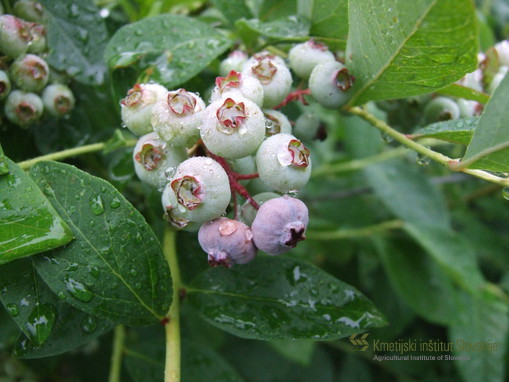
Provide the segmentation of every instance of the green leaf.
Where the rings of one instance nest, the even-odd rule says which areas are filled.
[[[225,37],[215,29],[206,24],[192,18],[167,14],[146,19],[125,26],[119,29],[111,39],[105,50],[105,59],[111,69],[130,67],[145,71],[142,78],[144,82],[150,80],[158,82],[170,88],[176,87],[190,79],[199,73],[214,59],[230,47],[233,42]]]
[[[464,119],[443,121],[431,124],[415,131],[411,135],[412,138],[433,138],[460,144],[468,145],[479,122],[480,117],[473,117]]]
[[[85,84],[96,85],[103,83],[106,72],[106,67],[103,60],[103,52],[108,40],[108,35],[104,21],[99,15],[99,9],[89,0],[78,0],[70,2],[65,2],[50,0],[40,0],[45,10],[50,15],[47,36],[50,53],[47,59],[49,64],[56,69],[65,72],[76,80]]]
[[[311,24],[310,35],[324,41],[331,47],[344,49],[346,45],[346,41],[348,33],[348,0],[315,0],[312,2],[311,19]]]
[[[299,364],[303,366],[309,366],[314,352],[316,348],[317,343],[315,341],[303,340],[305,341],[285,340],[281,340],[277,341],[272,341],[268,344],[277,352],[281,355],[288,360],[292,361]]]
[[[3,175],[8,173],[9,172],[9,168],[7,162],[7,160],[4,154],[1,144],[0,145],[0,175]]]
[[[455,83],[444,88],[437,90],[436,93],[465,99],[470,100],[476,101],[480,103],[485,104],[489,101],[490,97],[488,94],[484,93],[468,87]]]
[[[236,20],[243,18],[251,19],[253,15],[250,9],[246,4],[246,0],[212,0],[213,6],[220,11],[231,24],[234,24]]]
[[[12,161],[5,157],[9,170],[8,174],[0,176],[0,264],[4,264],[16,259],[62,246],[70,242],[73,238],[72,232],[67,225],[59,216],[55,210],[36,185],[24,171]]]
[[[509,332],[509,318],[507,305],[495,300],[476,298],[465,294],[461,311],[458,320],[449,325],[449,341],[454,344],[454,356],[468,357],[468,361],[456,361],[457,369],[465,382],[501,382],[506,380],[505,374],[507,339]],[[472,350],[472,344],[482,343],[492,345],[482,350]]]
[[[509,76],[506,76],[496,90],[485,108],[475,132],[464,156],[462,162],[470,168],[482,169],[486,170],[495,171],[509,172],[509,131],[507,128],[507,122],[509,118],[509,110],[507,107],[507,100],[509,97]]]
[[[441,268],[429,256],[425,256],[414,243],[400,241],[392,243],[383,243],[378,240],[377,247],[381,260],[390,281],[399,297],[414,311],[422,317],[431,322],[443,325],[447,325],[454,322],[457,316],[457,292],[454,284]]]
[[[461,0],[421,0],[409,1],[391,0],[383,1],[361,0],[350,0],[349,5],[349,31],[346,56],[346,65],[356,79],[348,106],[364,103],[371,100],[391,99],[428,93],[451,84],[476,68],[478,51],[476,17],[473,2]]]
[[[2,292],[0,299],[23,334],[15,346],[14,353],[17,357],[30,358],[44,357],[62,353],[75,348],[93,339],[111,329],[113,324],[108,321],[102,320],[74,308],[56,296],[45,284],[36,272],[32,259],[23,259],[0,267],[0,288]]]
[[[263,21],[270,21],[286,17],[297,13],[297,1],[293,0],[262,0],[262,4],[257,15],[256,16]]]
[[[237,21],[236,26],[241,29],[246,28],[251,31],[263,36],[276,39],[280,39],[304,37],[308,36],[310,25],[308,20],[298,16],[289,16],[287,17],[267,22],[263,22],[258,19],[253,19],[249,20],[243,19]]]
[[[477,294],[485,284],[484,279],[477,264],[476,255],[471,246],[462,236],[450,230],[439,227],[414,223],[405,224],[404,229],[420,244],[426,249],[431,256],[457,284],[466,290]]]
[[[367,182],[374,189],[375,193],[392,213],[407,222],[418,224],[433,226],[447,230],[450,224],[450,219],[445,201],[442,195],[435,186],[430,183],[429,179],[422,174],[415,166],[409,166],[399,160],[393,160],[369,166],[363,171]]]
[[[47,257],[37,259],[36,266],[40,275],[53,291],[66,297],[68,303],[90,314],[128,325],[142,325],[156,322],[163,318],[169,306],[171,298],[171,284],[169,270],[163,256],[159,242],[142,216],[110,183],[90,175],[70,165],[54,162],[40,162],[32,168],[30,175],[47,194],[50,201],[72,230],[76,238],[74,242],[64,248],[49,253]]]
[[[208,322],[240,337],[265,340],[278,339],[299,339],[330,340],[365,331],[369,328],[383,326],[386,322],[382,315],[367,298],[354,288],[336,279],[317,267],[307,263],[284,257],[271,258],[260,256],[248,265],[227,269],[212,268],[198,276],[187,290],[189,300]]]

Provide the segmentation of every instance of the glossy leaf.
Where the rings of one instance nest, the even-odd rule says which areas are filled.
[[[110,68],[114,70],[119,68],[132,67],[143,72],[141,80],[145,82],[150,80],[158,82],[170,88],[176,87],[190,79],[199,73],[214,59],[230,47],[233,42],[210,26],[197,20],[187,17],[167,14],[149,18],[124,26],[117,31],[108,44],[105,51],[105,58]]]
[[[36,272],[32,259],[22,259],[0,267],[0,299],[13,319],[17,323],[23,334],[15,346],[14,353],[17,357],[29,358],[44,357],[62,353],[75,348],[110,330],[114,326],[111,322],[102,320],[74,308],[58,297],[48,288]]]
[[[331,47],[339,47],[344,49],[346,45],[346,41],[348,33],[348,0],[314,0],[312,3],[311,15],[310,16],[311,24],[310,35],[313,37],[317,37]]]
[[[417,130],[411,134],[412,138],[424,138],[428,137],[461,144],[468,145],[479,122],[479,117],[474,117],[458,120],[451,120],[434,123]]]
[[[250,9],[247,5],[245,0],[212,0],[212,3],[216,9],[218,9],[225,17],[229,23],[234,24],[237,19],[244,18],[249,19],[253,17],[253,15]]]
[[[440,94],[476,101],[480,103],[485,104],[489,101],[490,97],[488,94],[481,92],[471,88],[467,87],[455,83],[448,86],[437,91],[436,92]]]
[[[507,107],[507,100],[509,97],[509,76],[506,76],[494,93],[490,101],[487,105],[482,115],[477,128],[462,160],[468,163],[469,168],[485,169],[485,170],[509,172],[509,131],[507,128],[507,122],[509,118],[509,110]]]
[[[270,21],[286,17],[297,13],[297,1],[293,0],[262,0],[257,17],[263,21]]]
[[[476,18],[473,2],[461,0],[419,0],[411,1],[388,0],[384,1],[362,0],[350,0],[349,5],[349,31],[346,55],[346,65],[356,78],[349,105],[362,104],[370,100],[392,99],[428,93],[451,84],[476,68],[478,52]]]
[[[67,225],[60,217],[38,187],[20,167],[5,157],[10,173],[0,176],[0,264],[4,264],[13,260],[62,246],[70,242],[73,238],[73,234]]]
[[[448,229],[450,223],[450,219],[444,199],[435,186],[418,170],[398,160],[393,160],[369,166],[364,170],[365,178],[369,185],[373,188],[375,193],[383,202],[390,211],[401,219],[411,223],[434,226],[438,228]]]
[[[47,36],[50,53],[48,57],[48,63],[56,69],[65,72],[72,77],[85,84],[96,85],[103,83],[106,71],[106,67],[103,60],[103,52],[108,40],[108,35],[104,21],[99,14],[99,9],[91,2],[87,0],[80,0],[68,2],[49,0],[41,0],[40,2],[44,7],[45,11],[50,15],[49,19]]]
[[[506,380],[505,356],[507,347],[507,336],[509,332],[509,318],[507,305],[497,300],[475,298],[467,295],[463,301],[463,305],[459,319],[449,327],[449,341],[453,342],[455,346],[453,355],[460,357],[469,357],[468,361],[457,361],[456,365],[462,378],[466,382],[497,382]],[[468,350],[468,345],[477,343],[489,344],[492,346],[479,351]]]
[[[164,260],[160,244],[140,213],[108,182],[90,175],[72,166],[54,162],[40,162],[32,168],[30,175],[45,192],[51,202],[72,230],[76,238],[72,244],[37,259],[36,266],[39,273],[47,284],[55,293],[63,295],[68,303],[90,314],[128,325],[137,325],[153,323],[162,319],[169,306],[171,298],[171,283],[168,266]]]
[[[240,28],[246,28],[256,33],[266,37],[277,39],[304,37],[308,35],[310,26],[308,20],[297,16],[291,16],[267,22],[263,22],[258,19],[249,19],[251,20],[242,19],[237,21],[236,26]]]
[[[230,269],[212,268],[198,276],[187,291],[189,300],[205,319],[214,325],[240,337],[258,339],[309,339],[330,340],[339,338],[385,324],[385,319],[367,298],[354,288],[334,278],[322,270],[307,263],[284,257],[273,258],[259,256],[256,260],[247,265]]]
[[[450,230],[439,227],[414,223],[404,225],[405,230],[420,244],[424,247],[431,256],[444,270],[451,278],[466,290],[477,294],[485,284],[484,279],[477,264],[477,260],[476,255],[468,241],[458,234]]]

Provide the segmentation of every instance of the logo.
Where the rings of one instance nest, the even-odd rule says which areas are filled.
[[[365,333],[361,335],[361,336],[357,338],[358,334],[354,334],[349,337],[350,342],[354,345],[356,351],[366,351],[369,346],[368,341],[367,343],[366,339],[369,334],[370,333]]]

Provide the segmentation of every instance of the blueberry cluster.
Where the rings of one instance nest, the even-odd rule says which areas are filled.
[[[293,99],[296,94],[308,94],[325,107],[340,107],[347,99],[352,80],[347,70],[324,45],[309,40],[290,49],[288,61],[264,50],[250,57],[242,51],[235,50],[219,65],[220,76],[216,80],[207,103],[197,94],[184,89],[169,90],[159,83],[141,83],[134,86],[121,101],[121,114],[124,125],[132,132],[140,137],[133,153],[135,170],[140,180],[158,188],[162,193],[162,203],[165,216],[171,225],[180,229],[198,231],[198,239],[211,265],[229,266],[251,262],[259,249],[274,256],[286,252],[304,239],[308,220],[308,210],[304,203],[293,195],[309,181],[312,165],[310,151],[298,136],[306,140],[313,138],[321,122],[309,113],[300,116],[293,127],[289,120],[278,108]],[[310,90],[292,90],[292,71],[303,80],[309,82]],[[248,181],[256,182],[268,191],[251,196],[245,186]],[[231,207],[233,218],[225,217]],[[246,201],[240,207],[238,198],[242,198]]]
[[[44,10],[39,2],[28,0],[18,0],[13,7],[13,14],[0,14],[0,102],[4,103],[3,107],[6,118],[11,122],[22,127],[26,127],[41,119],[44,113],[51,116],[59,117],[68,113],[74,106],[75,100],[72,92],[66,84],[60,83],[57,73],[53,73],[44,58],[47,53],[46,34],[45,22],[46,18]]]

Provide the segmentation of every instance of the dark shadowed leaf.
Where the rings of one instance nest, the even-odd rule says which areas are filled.
[[[37,259],[36,268],[43,279],[54,292],[63,295],[68,303],[90,314],[99,316],[120,323],[135,325],[154,323],[162,319],[169,306],[171,298],[171,281],[168,267],[164,259],[159,242],[141,214],[108,182],[90,175],[70,165],[53,162],[40,162],[32,168],[30,175],[47,194],[50,201],[72,230],[76,239],[72,244]]]

